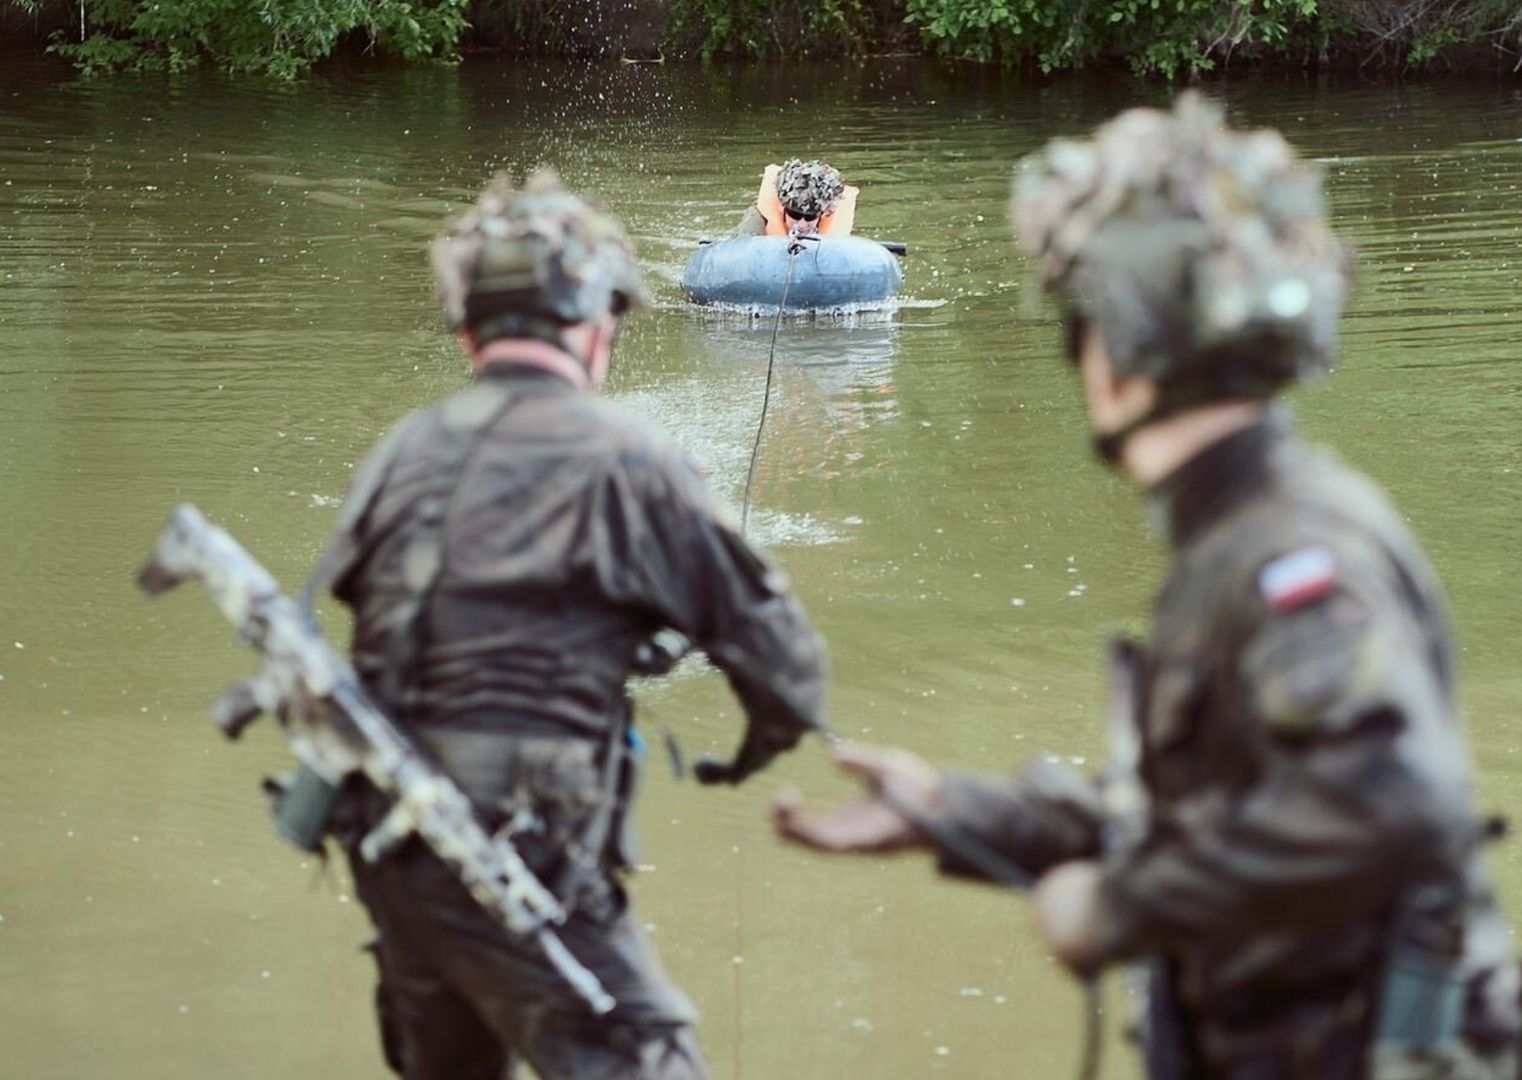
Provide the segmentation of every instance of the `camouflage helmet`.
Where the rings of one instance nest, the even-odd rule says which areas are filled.
[[[805,162],[794,157],[783,164],[777,177],[777,194],[783,208],[803,217],[817,217],[829,212],[844,191],[844,182],[838,170],[820,161]]]
[[[1089,141],[1058,139],[1020,164],[1010,210],[1019,244],[1037,259],[1042,285],[1065,301],[1073,327],[1089,322],[1101,335],[1116,374],[1152,377],[1178,408],[1190,401],[1268,396],[1291,380],[1324,371],[1332,360],[1337,322],[1349,285],[1349,252],[1327,228],[1319,168],[1301,161],[1277,132],[1235,132],[1224,126],[1222,108],[1192,91],[1179,96],[1172,113],[1142,108],[1128,110],[1100,127]]]
[[[563,327],[613,314],[617,315],[647,300],[630,244],[616,221],[595,205],[567,191],[552,169],[539,169],[519,192],[504,173],[494,177],[471,210],[459,219],[433,244],[432,255],[447,323],[454,330],[472,329],[480,342],[507,336],[537,337],[557,340]]]

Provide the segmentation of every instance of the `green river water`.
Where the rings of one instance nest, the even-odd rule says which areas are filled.
[[[326,538],[355,459],[396,418],[462,384],[465,367],[438,322],[424,249],[446,213],[462,209],[491,169],[554,162],[575,187],[598,193],[628,224],[659,303],[625,332],[609,393],[673,431],[738,502],[764,381],[770,322],[704,317],[683,305],[676,281],[697,238],[731,228],[767,161],[823,155],[862,188],[857,232],[907,242],[905,305],[892,319],[784,323],[751,527],[786,569],[832,645],[834,721],[844,734],[905,745],[957,766],[1002,771],[1035,752],[1091,764],[1103,756],[1099,643],[1115,627],[1141,628],[1163,556],[1135,494],[1093,462],[1051,313],[1030,295],[1003,223],[1011,163],[1052,135],[1086,130],[1123,104],[1162,102],[1165,90],[1126,81],[1033,84],[984,70],[903,62],[727,69],[469,63],[458,69],[340,67],[289,88],[214,76],[77,82],[55,65],[0,53],[0,1043],[4,1075],[46,1078],[379,1078],[363,917],[340,867],[322,870],[272,838],[256,779],[287,760],[272,729],[230,747],[205,722],[211,696],[253,665],[201,594],[145,603],[131,577],[172,505],[195,501],[294,588]],[[1326,166],[1336,219],[1361,252],[1358,286],[1336,375],[1293,399],[1301,425],[1391,488],[1451,589],[1464,651],[1463,690],[1486,806],[1522,816],[1518,754],[1522,621],[1522,94],[1514,84],[1323,85],[1299,78],[1226,82],[1216,88],[1239,121],[1275,125]],[[648,864],[632,888],[666,962],[703,1011],[701,1033],[717,1078],[1067,1077],[1078,1064],[1079,995],[1044,957],[1017,897],[937,880],[924,860],[825,860],[776,846],[765,822],[767,800],[785,782],[827,801],[848,791],[813,744],[739,791],[702,791],[652,762],[639,810]],[[736,743],[737,714],[720,677],[687,670],[639,691],[646,728],[673,730],[691,754]],[[1492,856],[1514,915],[1522,915],[1522,842]],[[1104,1074],[1136,1076],[1132,1056],[1112,1037]]]

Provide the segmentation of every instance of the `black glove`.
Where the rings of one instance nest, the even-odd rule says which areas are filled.
[[[721,784],[738,785],[748,774],[749,770],[742,771],[737,762],[725,762],[711,755],[704,755],[694,764],[693,773],[698,782],[705,785],[714,785]]]
[[[693,771],[698,782],[705,785],[727,784],[738,785],[751,775],[764,768],[779,754],[793,748],[809,729],[775,730],[748,725],[745,736],[733,760],[727,762],[706,754],[695,763]],[[820,733],[828,739],[832,737],[826,729],[820,729]]]

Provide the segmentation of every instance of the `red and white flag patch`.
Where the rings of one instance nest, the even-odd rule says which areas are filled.
[[[1259,572],[1258,581],[1261,594],[1272,610],[1278,612],[1288,611],[1324,597],[1332,592],[1336,583],[1336,565],[1332,552],[1324,547],[1316,546],[1300,549],[1277,558],[1264,565]]]

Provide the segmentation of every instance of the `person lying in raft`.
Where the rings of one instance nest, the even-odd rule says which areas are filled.
[[[845,184],[838,170],[823,162],[792,158],[781,166],[769,165],[765,168],[756,202],[746,211],[736,232],[736,236],[846,236],[851,234],[858,188]]]

